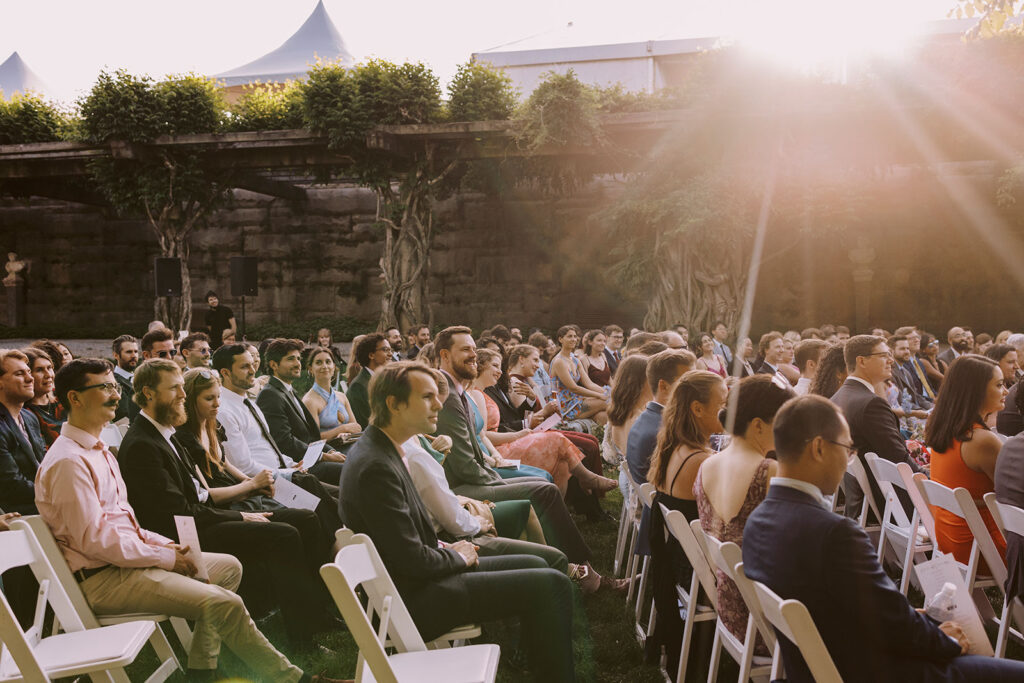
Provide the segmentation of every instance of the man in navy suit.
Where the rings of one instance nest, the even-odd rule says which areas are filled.
[[[622,359],[621,351],[624,341],[624,333],[621,327],[614,324],[610,324],[604,328],[604,332],[607,339],[607,345],[603,353],[612,375],[614,376]]]
[[[970,645],[959,625],[953,622],[937,623],[915,610],[882,569],[869,536],[853,520],[834,514],[824,496],[834,493],[856,448],[845,420],[834,404],[819,396],[804,396],[788,401],[774,418],[774,442],[779,464],[778,476],[772,478],[766,499],[753,512],[745,525],[742,552],[746,576],[764,584],[784,599],[797,599],[806,606],[843,681],[899,682],[1020,681],[1024,675],[1024,662],[964,655]],[[780,635],[779,640],[788,682],[795,683],[814,681],[796,645]]]
[[[34,499],[34,480],[38,467],[44,456],[46,448],[36,416],[23,405],[34,397],[34,384],[27,357],[19,350],[0,350],[0,507],[9,512],[17,512],[23,514],[37,514]]]

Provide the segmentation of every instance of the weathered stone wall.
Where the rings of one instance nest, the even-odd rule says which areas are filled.
[[[829,322],[857,325],[857,287],[868,300],[862,327],[915,322],[940,335],[954,321],[992,332],[1021,328],[1019,273],[1008,267],[926,173],[894,180],[893,201],[881,201],[852,234],[801,245],[763,266],[755,308],[754,330],[798,328]],[[553,328],[570,320],[588,327],[615,321],[625,326],[639,325],[645,311],[641,293],[617,291],[607,273],[608,246],[602,245],[588,217],[619,191],[616,182],[599,182],[572,198],[542,199],[520,196],[501,201],[476,194],[460,194],[439,205],[430,295],[434,324],[463,323],[479,329],[496,323]],[[203,293],[214,288],[238,314],[238,301],[229,295],[229,256],[259,256],[259,296],[247,302],[247,320],[272,322],[338,315],[375,320],[379,313],[381,286],[377,264],[384,236],[372,223],[376,205],[372,192],[352,187],[313,188],[305,205],[238,191],[231,207],[216,214],[207,228],[195,233],[190,261],[198,321],[205,307]],[[110,325],[138,329],[152,318],[153,260],[159,249],[147,223],[118,219],[99,209],[39,199],[24,202],[0,198],[0,254],[11,250],[32,261],[27,291],[29,325],[52,321],[81,326]],[[1020,250],[1020,229],[992,224],[1003,243]],[[975,181],[981,193],[991,197],[993,178],[984,175]],[[851,259],[851,248],[871,258],[857,266]],[[871,272],[867,282],[856,285],[856,269]]]

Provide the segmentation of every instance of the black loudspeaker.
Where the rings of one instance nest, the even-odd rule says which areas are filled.
[[[250,296],[256,296],[258,292],[257,269],[257,258],[250,256],[235,256],[230,258],[231,295],[235,297]]]
[[[157,257],[154,262],[155,287],[156,297],[181,297],[182,291],[181,262],[179,258],[171,258]]]

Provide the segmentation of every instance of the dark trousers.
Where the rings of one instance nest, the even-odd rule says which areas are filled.
[[[480,557],[479,567],[429,583],[402,597],[423,639],[429,641],[460,625],[519,617],[521,625],[521,644],[528,657],[536,680],[571,683],[575,681],[572,647],[573,589],[570,581],[566,575],[548,567],[541,558],[529,556],[512,555],[497,557]]]
[[[480,557],[494,557],[514,555],[529,555],[537,557],[543,560],[547,566],[562,573],[568,573],[568,560],[564,554],[556,548],[547,545],[497,536],[481,535],[471,539],[479,548],[478,553]]]
[[[329,598],[317,571],[327,555],[324,538],[316,515],[306,510],[287,509],[275,511],[268,522],[222,522],[203,529],[200,540],[203,550],[231,554],[243,564],[243,584],[250,578],[250,585],[239,590],[244,594],[261,587],[251,585],[251,579],[262,576],[269,582],[284,620],[288,636],[294,645],[307,644],[312,635],[325,627]]]
[[[330,461],[326,461],[321,459],[307,471],[322,482],[336,487],[339,485],[341,473],[343,468],[343,463]]]
[[[317,496],[321,502],[314,511],[319,520],[320,527],[328,543],[328,547],[332,547],[334,542],[334,534],[342,525],[338,510],[338,486],[322,483],[318,478],[311,474],[302,472],[295,472],[292,476],[292,483],[306,491]]]
[[[951,669],[962,677],[953,680],[962,680],[966,682],[989,683],[1009,683],[1024,680],[1024,662],[1005,659],[997,659],[990,657],[974,655],[956,657],[950,664]]]
[[[464,484],[453,489],[455,493],[479,500],[501,501],[519,499],[529,499],[538,516],[548,543],[558,548],[574,563],[584,563],[589,561],[591,552],[572,519],[557,487],[553,484],[540,479],[518,478],[513,480],[502,481],[492,485],[480,485]]]

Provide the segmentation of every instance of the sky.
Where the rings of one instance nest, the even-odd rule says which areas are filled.
[[[772,26],[829,24],[831,9],[877,6],[878,22],[888,22],[893,7],[899,7],[900,21],[942,18],[956,0],[758,0],[630,0],[519,0],[499,3],[492,0],[390,0],[386,3],[325,0],[326,8],[357,60],[375,56],[395,61],[424,61],[446,84],[459,64],[468,61],[472,53],[555,30],[573,22],[609,42],[718,35],[749,24],[753,6],[759,14],[771,7],[771,21],[765,22],[758,14],[757,29],[771,34]],[[316,0],[176,0],[160,3],[149,0],[0,0],[0,63],[16,50],[50,89],[50,96],[68,103],[86,92],[102,69],[125,68],[134,73],[158,76],[192,71],[211,75],[242,65],[281,45],[303,22],[316,5]]]

